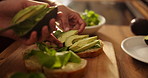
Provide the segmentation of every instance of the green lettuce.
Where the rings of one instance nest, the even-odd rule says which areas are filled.
[[[83,14],[81,14],[82,19],[85,21],[87,26],[89,26],[98,25],[100,21],[98,18],[99,18],[99,15],[93,11],[89,10],[91,11],[87,10],[85,10]]]
[[[37,50],[32,50],[25,55],[24,57],[25,59],[29,59],[31,57],[35,57],[39,64],[41,64],[41,65],[50,69],[58,69],[62,67],[63,66],[64,66],[69,62],[79,63],[81,62],[81,58],[79,57],[71,51],[66,51],[58,52],[54,49],[52,48],[48,48],[48,44],[47,46],[45,43],[37,43],[37,45],[39,49]]]

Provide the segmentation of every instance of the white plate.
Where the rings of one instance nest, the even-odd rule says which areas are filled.
[[[121,46],[122,48],[127,54],[136,59],[143,62],[148,63],[148,44],[147,46],[144,40],[144,36],[133,36],[135,37],[130,37],[125,39],[125,40],[122,41]]]

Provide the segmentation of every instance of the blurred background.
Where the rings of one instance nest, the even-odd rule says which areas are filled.
[[[106,19],[106,24],[121,25],[129,25],[131,20],[134,18],[144,18],[148,19],[148,0],[54,0],[52,1],[57,1],[73,9],[74,10],[79,12],[80,13],[84,12],[85,9],[92,10],[101,15],[103,15]]]

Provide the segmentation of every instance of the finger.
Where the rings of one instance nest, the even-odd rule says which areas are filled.
[[[58,28],[59,28],[63,30],[64,28],[62,24],[62,20],[60,18],[57,22],[57,24]]]
[[[80,26],[79,31],[79,33],[82,33],[85,28],[86,24],[82,19],[79,19]]]
[[[44,26],[42,29],[42,31],[41,38],[39,40],[40,42],[46,40],[46,39],[48,36],[49,35],[48,26]]]
[[[55,19],[51,19],[49,24],[50,28],[49,26],[49,32],[52,33],[52,32],[58,30],[56,29],[56,25],[55,21],[56,23]]]
[[[59,26],[61,27],[63,31],[67,31],[71,29],[70,28],[68,18],[66,15],[62,14],[62,15],[58,20]]]
[[[63,16],[63,12],[59,11],[57,14],[57,16],[58,14],[57,19],[62,17]]]
[[[62,26],[64,31],[69,31],[70,29],[69,22],[67,18],[62,17],[61,22],[62,20],[62,25],[64,26]]]
[[[79,30],[80,29],[80,25],[78,24],[77,24],[71,29],[74,30]]]
[[[24,44],[29,45],[35,43],[37,40],[37,32],[35,31],[34,30],[31,34],[30,38],[29,39],[24,41]]]
[[[55,36],[51,33],[48,39],[50,42],[54,43],[60,47],[64,46],[63,45]]]

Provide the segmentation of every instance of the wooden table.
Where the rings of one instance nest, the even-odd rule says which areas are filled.
[[[120,46],[122,41],[123,40],[128,37],[133,36],[134,36],[130,29],[130,26],[124,26],[120,25],[122,26],[108,25],[106,25],[102,27],[97,33],[97,34],[102,40],[106,40],[107,41],[112,42],[115,50],[117,61],[119,71],[120,75],[121,78],[148,78],[148,64],[138,61],[132,58],[123,51]]]
[[[118,67],[119,71],[120,78],[148,78],[148,64],[138,61],[134,59],[128,55],[122,50],[120,46],[122,41],[123,40],[128,37],[133,36],[134,36],[130,30],[130,26],[116,25],[105,25],[95,34],[101,39],[105,41],[108,41],[112,43],[113,44],[116,56],[117,62]],[[1,60],[3,58],[5,58],[12,54],[9,52],[9,50],[10,52],[9,46],[4,52],[8,52],[4,54],[3,51],[0,55],[1,57],[0,56]],[[10,46],[10,47],[14,47],[19,46],[19,43],[15,43],[15,44],[12,45],[14,46]],[[11,48],[11,51],[16,49],[17,48],[13,48],[12,50]],[[3,60],[0,61],[1,62],[3,62]],[[1,69],[0,71],[2,71]]]

